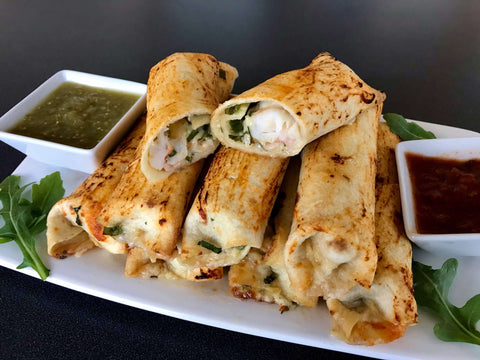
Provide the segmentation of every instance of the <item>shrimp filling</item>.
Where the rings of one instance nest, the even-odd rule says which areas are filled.
[[[180,168],[206,157],[214,151],[218,144],[218,142],[211,132],[210,127],[210,115],[207,114],[203,115],[191,115],[176,122],[168,126],[163,132],[159,133],[152,143],[149,150],[149,161],[151,166],[156,169],[169,171]]]
[[[267,150],[278,148],[289,149],[294,146],[295,140],[300,137],[300,131],[298,126],[293,117],[284,109],[273,101],[261,101],[256,103],[250,103],[240,104],[226,109],[225,112],[229,126],[229,137],[233,140],[245,143],[247,145],[259,146]]]

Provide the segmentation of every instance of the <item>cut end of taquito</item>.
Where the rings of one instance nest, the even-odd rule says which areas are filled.
[[[175,53],[162,60],[150,70],[147,86],[147,115],[146,144],[141,159],[141,169],[148,180],[156,180],[168,177],[169,175],[206,157],[215,151],[219,142],[212,134],[210,127],[210,120],[211,114],[218,104],[229,98],[235,80],[238,76],[237,70],[229,64],[219,62],[212,55],[197,53]]]
[[[211,127],[213,133],[223,145],[247,152],[276,157],[289,157],[300,153],[304,146],[321,136],[343,125],[351,123],[361,111],[384,101],[385,95],[369,86],[348,67],[327,53],[321,53],[305,68],[280,74],[270,79],[224,103],[217,108],[212,116]]]

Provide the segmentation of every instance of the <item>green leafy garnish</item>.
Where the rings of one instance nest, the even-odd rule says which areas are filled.
[[[222,252],[222,249],[208,242],[202,240],[197,243],[197,244],[209,250],[210,250],[215,253],[218,254]]]
[[[114,225],[116,226],[108,227],[104,227],[103,232],[104,235],[116,236],[122,234],[123,232],[121,225]]]
[[[200,129],[201,128],[197,128],[197,129],[192,130],[188,136],[187,137],[187,142],[189,142],[195,138],[195,137],[198,133]]]
[[[432,267],[413,261],[414,285],[416,302],[421,306],[425,306],[432,310],[437,317],[439,321],[434,327],[434,332],[437,338],[443,341],[454,342],[465,342],[480,345],[480,332],[476,329],[476,325],[480,318],[480,293],[468,300],[462,308],[458,308],[449,302],[448,297],[449,291],[456,274],[458,263],[457,259],[451,258],[446,261],[440,269],[432,269]]]
[[[219,71],[219,77],[225,80],[226,78],[226,71],[220,68]]]
[[[48,213],[53,205],[63,197],[65,191],[63,187],[59,172],[55,172],[42,178],[39,183],[31,185],[31,201],[21,196],[31,184],[19,187],[20,177],[13,175],[8,176],[0,185],[0,200],[2,204],[0,215],[3,219],[5,224],[0,230],[0,238],[2,243],[8,242],[13,240],[19,247],[24,257],[23,262],[16,268],[20,269],[30,267],[36,271],[44,281],[49,275],[49,270],[43,263],[36,251],[35,242],[35,237],[46,229],[46,221]]]
[[[176,155],[177,153],[177,152],[174,148],[168,155],[168,157],[172,157]]]
[[[193,153],[188,155],[185,157],[185,160],[190,163],[192,162],[194,154]]]
[[[436,138],[433,132],[427,131],[417,124],[413,122],[409,122],[402,116],[398,114],[392,113],[385,113],[383,117],[393,132],[398,135],[401,139],[405,141],[409,140],[432,139]]]

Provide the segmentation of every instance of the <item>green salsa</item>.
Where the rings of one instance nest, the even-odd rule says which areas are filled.
[[[86,149],[93,148],[123,116],[141,95],[106,89],[98,88],[72,82],[65,82],[48,95],[45,99],[11,128],[7,132]]]

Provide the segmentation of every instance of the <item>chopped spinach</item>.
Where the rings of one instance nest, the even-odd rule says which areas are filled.
[[[114,225],[116,226],[108,227],[104,227],[103,232],[104,235],[116,236],[122,234],[123,232],[121,225]]]
[[[206,241],[200,240],[197,244],[209,250],[210,250],[215,253],[218,254],[222,252],[222,249]]]
[[[72,209],[75,211],[76,217],[75,223],[80,226],[82,226],[82,223],[79,216],[79,212],[81,208],[81,206],[79,206]]]

